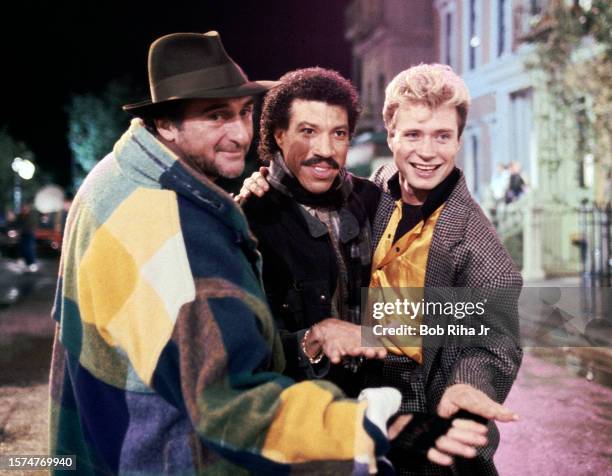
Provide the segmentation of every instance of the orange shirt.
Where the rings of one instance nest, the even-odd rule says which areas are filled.
[[[417,301],[423,300],[423,289],[425,282],[425,274],[429,250],[435,226],[444,205],[440,205],[425,221],[421,221],[395,243],[393,241],[397,227],[402,217],[402,200],[397,200],[395,209],[376,249],[373,257],[372,276],[370,285],[371,293],[378,302],[395,302],[395,299]],[[381,338],[389,351],[398,355],[407,355],[417,362],[422,363],[422,342],[420,336],[395,336]],[[409,319],[405,315],[385,317],[385,326],[401,324],[419,325],[422,321],[422,315],[418,315],[413,319]],[[379,288],[377,294],[372,288]]]

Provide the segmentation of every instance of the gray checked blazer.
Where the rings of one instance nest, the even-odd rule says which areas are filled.
[[[461,174],[438,219],[433,235],[426,267],[425,288],[478,288],[479,295],[495,300],[494,315],[486,315],[487,323],[492,328],[491,335],[478,339],[478,346],[453,345],[452,341],[439,345],[430,345],[426,336],[423,343],[423,362],[420,378],[424,387],[424,405],[428,412],[434,412],[446,387],[456,383],[466,383],[482,391],[499,403],[505,400],[516,377],[522,358],[522,352],[518,338],[518,300],[522,284],[522,278],[491,224],[468,191],[463,174]],[[371,179],[383,190],[373,226],[373,245],[375,250],[395,208],[395,201],[390,194],[387,181],[398,171],[394,164],[387,164],[375,171]],[[469,469],[459,471],[462,474],[497,474],[491,459],[499,442],[499,434],[494,424],[490,422],[489,445],[479,452],[479,458],[471,462]],[[409,358],[393,357],[384,360],[384,374],[395,380],[383,382],[402,389],[407,383],[402,381],[410,372],[404,371],[411,362]],[[413,402],[402,401],[404,411],[418,411]],[[423,324],[429,324],[427,314]],[[426,471],[419,474],[435,474]]]

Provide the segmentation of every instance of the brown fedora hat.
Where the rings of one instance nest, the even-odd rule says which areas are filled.
[[[146,115],[154,110],[156,106],[171,101],[183,99],[222,98],[247,96],[265,92],[277,83],[273,81],[250,81],[240,67],[229,57],[224,48],[219,34],[215,30],[203,34],[197,33],[175,33],[164,36],[153,42],[149,50],[148,69],[151,100],[123,106],[124,110],[136,115]]]

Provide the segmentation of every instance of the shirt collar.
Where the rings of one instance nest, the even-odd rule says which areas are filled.
[[[445,203],[455,187],[461,175],[459,169],[455,167],[449,175],[428,194],[427,198],[421,208],[422,217],[424,221],[428,219],[430,215],[444,203]],[[399,181],[399,170],[389,179],[387,183],[390,195],[396,200],[401,200],[401,187]]]

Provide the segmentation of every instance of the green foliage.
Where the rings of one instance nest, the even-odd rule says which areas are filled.
[[[73,181],[75,186],[79,185],[81,180],[94,166],[101,159],[110,152],[114,144],[127,127],[129,122],[129,116],[121,110],[122,105],[129,102],[133,97],[133,92],[127,82],[114,80],[110,83],[101,95],[97,95],[90,93],[73,95],[70,103],[66,109],[69,117],[69,123],[68,140],[75,164]]]
[[[11,166],[14,158],[19,157],[34,162],[34,155],[25,143],[14,139],[9,133],[5,126],[0,129],[0,206],[3,210],[13,207],[13,194],[15,182],[15,175]],[[21,183],[23,200],[31,200],[37,187],[37,176],[38,170],[32,179],[27,181],[22,180]]]
[[[530,39],[536,44],[536,60],[529,66],[543,71],[550,102],[562,113],[552,116],[553,128],[569,137],[576,137],[576,160],[581,161],[586,153],[592,153],[603,178],[610,172],[612,157],[612,57],[612,4],[609,0],[573,1],[570,6],[565,2],[552,0],[547,13],[535,27]],[[601,193],[604,184],[601,180],[596,186],[596,194]]]

